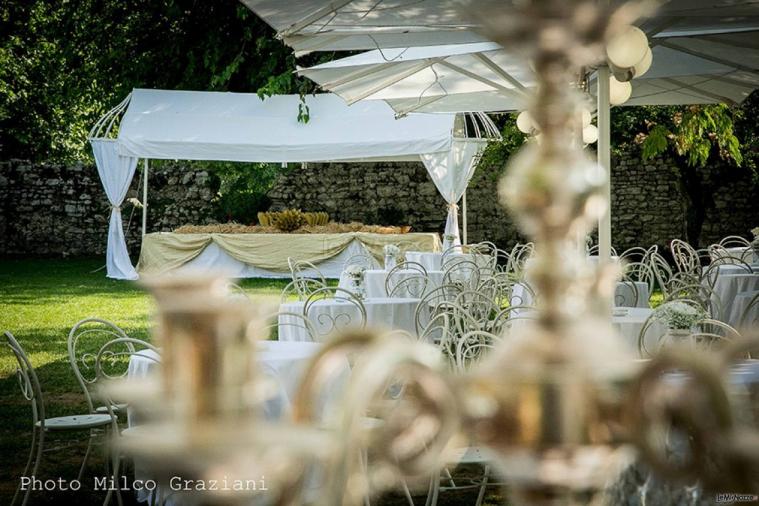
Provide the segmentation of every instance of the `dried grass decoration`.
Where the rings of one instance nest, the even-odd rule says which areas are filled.
[[[308,234],[328,234],[358,232],[381,234],[404,234],[411,232],[411,226],[405,226],[400,227],[392,226],[366,225],[360,222],[342,223],[330,222],[324,225],[306,225],[287,233]],[[286,233],[272,225],[266,226],[259,225],[251,226],[234,223],[202,225],[185,225],[174,230],[174,233],[185,234],[208,234],[212,233],[233,234],[278,233]]]

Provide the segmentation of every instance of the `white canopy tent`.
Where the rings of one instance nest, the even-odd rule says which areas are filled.
[[[98,171],[112,207],[108,239],[107,266],[108,276],[119,279],[137,279],[137,274],[130,261],[122,228],[120,207],[126,195],[139,158],[144,159],[143,216],[143,236],[146,228],[148,171],[147,159],[171,159],[264,162],[385,161],[411,160],[424,162],[433,180],[450,205],[449,213],[455,213],[455,202],[450,202],[451,195],[459,190],[446,191],[448,187],[468,182],[479,155],[487,142],[485,135],[475,135],[478,128],[495,131],[486,116],[465,118],[461,115],[413,115],[397,120],[391,108],[382,102],[368,102],[349,107],[338,97],[328,94],[305,97],[305,104],[311,113],[308,123],[298,122],[297,113],[301,99],[298,95],[275,96],[263,100],[253,94],[136,89],[124,101],[98,121],[90,134]],[[458,239],[458,227],[445,231]],[[455,226],[457,221],[449,216],[448,225]],[[473,131],[472,124],[480,126]]]

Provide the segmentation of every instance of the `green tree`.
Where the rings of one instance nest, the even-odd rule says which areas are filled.
[[[666,155],[674,160],[678,168],[681,185],[688,199],[686,237],[692,244],[698,245],[707,209],[712,199],[707,178],[739,168],[744,164],[756,172],[756,157],[750,146],[757,146],[756,131],[757,94],[755,92],[741,107],[732,107],[722,104],[675,106],[650,106],[621,108],[615,109],[612,118],[612,129],[613,143],[618,150],[640,149],[643,159],[648,160],[661,155]],[[753,117],[753,124],[742,123],[745,117]]]
[[[3,157],[64,161],[89,159],[91,155],[86,144],[86,135],[95,120],[136,87],[254,92],[264,95],[276,93],[310,93],[316,88],[312,83],[293,74],[295,59],[290,49],[274,37],[272,29],[236,0],[201,2],[194,0],[137,0],[130,2],[115,0],[11,0],[0,3],[0,152]],[[332,57],[318,52],[299,61],[300,65],[310,65]],[[308,111],[293,111],[306,121]]]

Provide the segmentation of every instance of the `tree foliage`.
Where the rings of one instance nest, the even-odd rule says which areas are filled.
[[[745,160],[741,140],[734,126],[744,115],[744,109],[723,104],[700,105],[656,107],[652,106],[623,108],[614,110],[612,130],[615,143],[619,148],[633,144],[640,146],[644,159],[649,159],[667,152],[671,153],[691,167],[702,167],[715,158],[740,167]]]
[[[237,0],[200,1],[194,0],[136,0],[129,2],[117,0],[11,0],[0,3],[0,145],[2,156],[44,160],[67,161],[89,159],[90,154],[85,145],[87,133],[96,119],[137,87],[248,92],[258,92],[261,96],[279,93],[309,93],[315,89],[312,83],[293,74],[295,59],[290,49],[275,38],[274,31]],[[299,60],[300,65],[310,65],[331,57],[328,53]],[[308,110],[292,111],[307,121]]]

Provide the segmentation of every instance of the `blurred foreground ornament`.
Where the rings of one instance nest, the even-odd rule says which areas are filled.
[[[180,501],[185,500],[197,504],[272,504],[275,497],[282,504],[297,504],[301,502],[302,483],[309,465],[334,452],[333,435],[314,428],[294,428],[285,421],[275,425],[263,419],[262,408],[266,395],[255,364],[255,344],[265,326],[262,316],[267,304],[255,307],[245,299],[227,297],[225,279],[217,276],[165,277],[145,282],[158,301],[156,344],[161,348],[161,376],[141,384],[115,383],[105,388],[106,397],[128,400],[131,408],[147,416],[145,422],[127,431],[115,441],[119,450],[135,458],[148,475]],[[171,481],[177,478],[200,486],[174,491]],[[210,483],[229,485],[209,490]]]

